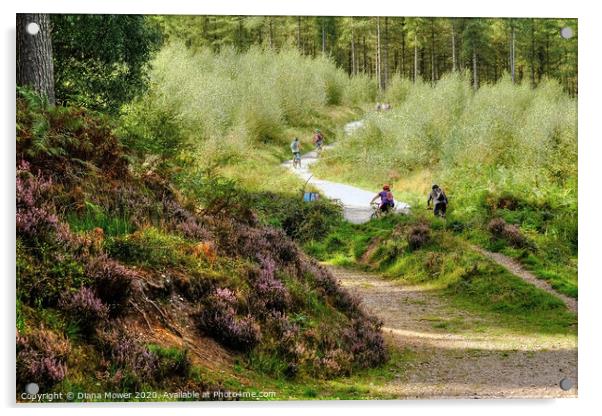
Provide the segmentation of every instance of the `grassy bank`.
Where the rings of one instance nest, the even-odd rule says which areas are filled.
[[[562,301],[520,279],[472,250],[453,229],[452,224],[418,215],[412,217],[392,216],[360,225],[344,224],[321,241],[308,243],[305,250],[322,261],[347,267],[355,267],[380,273],[386,278],[408,285],[418,285],[451,300],[458,308],[489,317],[500,325],[519,332],[574,334],[576,329],[576,317],[567,311]]]

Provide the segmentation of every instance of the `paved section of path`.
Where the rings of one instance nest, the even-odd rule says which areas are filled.
[[[364,190],[353,186],[320,179],[314,177],[310,170],[311,165],[318,161],[318,155],[316,151],[312,151],[302,155],[301,168],[294,168],[290,160],[283,163],[283,166],[293,172],[307,183],[320,190],[321,193],[328,198],[335,200],[339,200],[343,206],[344,216],[348,221],[357,224],[369,221],[372,211],[370,202],[377,192]],[[355,130],[363,125],[362,120],[349,123],[344,128],[346,134],[350,134]],[[410,206],[402,202],[396,202],[396,210],[401,213],[409,213]],[[325,151],[332,146],[325,146]]]
[[[385,394],[403,398],[433,398],[437,397],[476,398],[532,398],[577,397],[577,337],[557,334],[523,333],[516,332],[490,319],[460,311],[450,306],[444,297],[420,287],[398,285],[374,274],[330,267],[343,286],[360,296],[366,308],[384,321],[383,331],[388,342],[413,354],[402,374],[384,385],[374,388]],[[576,385],[566,392],[559,387],[560,380],[566,377],[573,381]]]

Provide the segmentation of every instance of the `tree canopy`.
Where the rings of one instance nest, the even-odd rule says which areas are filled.
[[[153,51],[158,49],[162,38],[159,29],[147,17],[140,15],[71,15],[58,14],[50,16],[53,28],[52,39],[55,67],[56,94],[59,101],[76,103],[92,109],[107,111],[113,113],[117,111],[121,105],[127,102],[144,90],[146,83],[145,67],[150,59]]]
[[[229,45],[238,50],[245,50],[257,44],[276,49],[295,47],[305,54],[311,55],[326,54],[351,74],[361,72],[377,77],[379,72],[385,85],[394,73],[412,79],[416,76],[433,82],[455,69],[469,71],[478,77],[475,84],[498,81],[504,72],[515,73],[515,82],[530,82],[534,87],[546,77],[557,79],[570,94],[577,94],[577,19],[489,18],[448,18],[392,17],[381,18],[371,17],[263,16],[153,16],[167,38],[182,40],[192,49],[207,47],[217,50]],[[571,27],[576,36],[565,40],[560,34],[560,29],[567,26]]]

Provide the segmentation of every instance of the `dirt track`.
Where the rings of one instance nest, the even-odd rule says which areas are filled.
[[[484,398],[514,398],[577,397],[577,342],[576,337],[557,334],[517,333],[487,318],[477,316],[452,308],[443,297],[418,287],[401,286],[373,274],[337,268],[330,268],[343,285],[360,296],[368,310],[380,317],[384,323],[384,332],[389,344],[411,351],[416,357],[408,363],[406,372],[378,389],[401,398],[465,397]],[[559,388],[559,381],[566,376],[576,384],[567,392]]]

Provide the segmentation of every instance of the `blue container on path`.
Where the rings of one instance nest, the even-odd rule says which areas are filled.
[[[303,200],[306,202],[310,202],[318,200],[320,197],[319,193],[313,192],[304,192]]]

